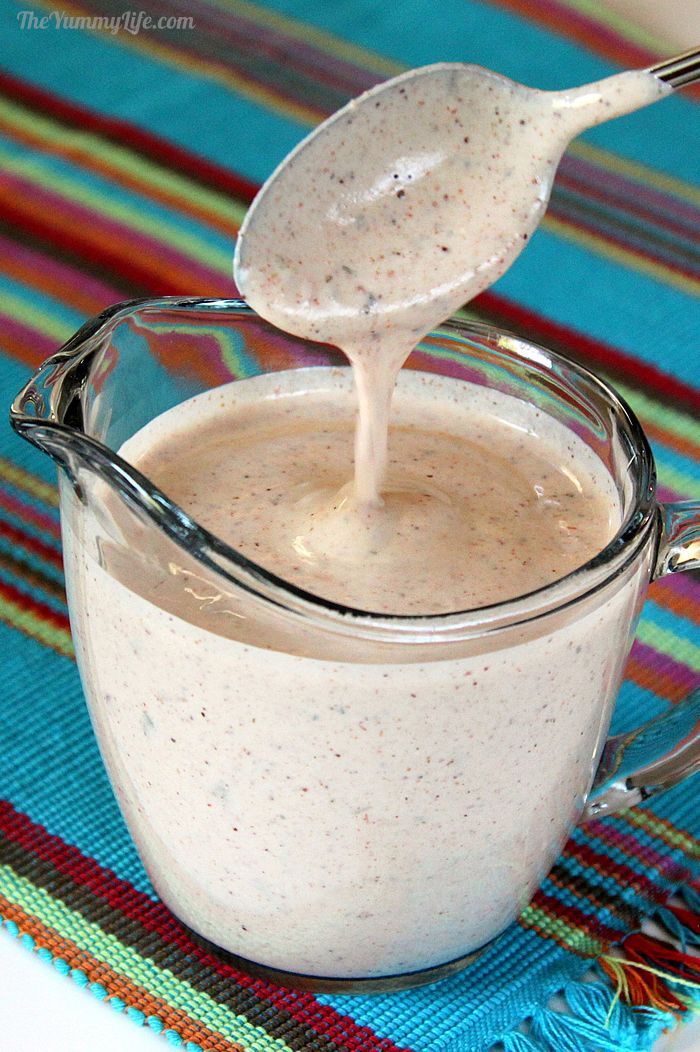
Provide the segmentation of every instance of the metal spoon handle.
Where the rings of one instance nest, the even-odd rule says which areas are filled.
[[[664,82],[675,88],[695,83],[700,80],[700,48],[696,47],[680,55],[663,61],[649,68],[648,72],[652,73]]]

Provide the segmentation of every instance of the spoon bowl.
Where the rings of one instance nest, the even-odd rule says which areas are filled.
[[[316,129],[281,164],[259,192],[240,231],[234,266],[237,284],[249,303],[275,325],[302,337],[336,344],[344,350],[369,353],[373,346],[391,344],[400,362],[421,337],[465,302],[493,283],[522,251],[544,214],[559,161],[569,141],[584,128],[645,105],[671,90],[649,71],[631,71],[570,91],[544,93],[472,64],[442,63],[407,72],[376,87],[343,108]]]

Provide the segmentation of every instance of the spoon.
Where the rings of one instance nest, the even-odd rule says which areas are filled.
[[[374,87],[326,120],[289,154],[263,186],[246,215],[237,244],[233,271],[239,288],[251,306],[275,325],[301,337],[339,345],[353,361],[381,345],[388,372],[396,371],[422,336],[493,282],[512,264],[543,217],[560,157],[571,139],[584,129],[652,103],[677,87],[700,80],[699,48],[645,70],[629,71],[575,89],[551,92],[531,89],[478,66],[445,62],[411,71]]]

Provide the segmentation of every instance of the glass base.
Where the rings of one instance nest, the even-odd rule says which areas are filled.
[[[192,930],[188,928],[189,934],[198,945],[227,964],[245,973],[291,989],[315,993],[349,995],[393,992],[431,984],[448,977],[462,970],[484,952],[486,946],[445,963],[417,971],[392,975],[368,977],[335,978],[302,974],[281,970],[254,962],[223,949]]]

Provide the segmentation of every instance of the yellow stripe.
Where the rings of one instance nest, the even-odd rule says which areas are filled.
[[[616,815],[616,819],[646,830],[656,837],[673,846],[681,849],[694,858],[700,858],[700,842],[685,830],[680,830],[666,819],[658,819],[649,810],[641,808],[631,808]]]
[[[609,27],[621,36],[656,54],[663,54],[669,50],[669,42],[635,23],[596,0],[559,0],[559,3],[581,13],[592,21]]]
[[[584,956],[596,957],[608,946],[594,937],[588,932],[536,905],[530,904],[523,911],[518,919],[520,924],[526,928],[532,928],[545,935],[555,938],[563,943],[572,950]]]
[[[164,190],[181,200],[184,212],[190,203],[194,203],[227,223],[232,230],[241,224],[246,211],[246,206],[241,206],[232,198],[200,186],[175,172],[147,160],[123,147],[117,146],[90,132],[68,129],[61,125],[4,100],[0,100],[0,117],[6,129],[11,132],[15,130],[41,144],[47,150],[53,148],[56,144],[92,158],[97,158],[121,174],[134,177],[151,187]],[[102,179],[105,175],[98,173]]]
[[[97,190],[93,190],[83,182],[58,173],[46,167],[40,155],[22,158],[0,148],[0,154],[5,170],[27,177],[39,185],[72,201],[78,201],[82,207],[90,208],[100,214],[176,249],[212,269],[230,277],[232,252],[227,252],[159,217],[153,217],[145,213],[136,203],[132,205],[112,199]]]
[[[63,319],[49,315],[35,306],[33,302],[28,302],[18,295],[5,290],[0,290],[0,311],[12,318],[19,321],[54,340],[59,344],[64,343],[72,334],[75,330],[75,326]]]
[[[147,957],[143,957],[134,949],[69,907],[59,899],[17,873],[8,865],[0,865],[0,882],[6,897],[62,937],[88,949],[93,956],[106,963],[111,969],[170,1005],[230,1039],[244,1042],[246,1048],[276,1048],[282,1052],[290,1052],[283,1040],[270,1037],[264,1029],[251,1024],[245,1016],[236,1013],[184,980],[177,978],[169,969],[162,969]]]
[[[659,468],[659,479],[660,483],[687,499],[700,499],[700,479],[694,478],[663,462],[662,456],[658,455],[657,459]]]
[[[377,53],[353,44],[327,31],[321,30],[307,22],[296,20],[243,0],[209,0],[224,10],[232,11],[264,27],[275,30],[297,40],[311,44],[326,52],[344,60],[388,77],[396,76],[407,68],[404,64],[391,60]]]
[[[683,199],[693,205],[700,206],[700,188],[692,184],[649,167],[639,162],[633,161],[582,140],[574,140],[566,150],[570,154],[597,166],[663,192]]]
[[[29,472],[19,467],[7,458],[0,457],[0,476],[8,482],[26,493],[52,507],[58,507],[58,494],[56,486],[45,482]]]
[[[42,621],[35,615],[22,609],[14,603],[0,596],[0,619],[13,628],[20,630],[26,635],[47,646],[64,656],[74,657],[72,640],[69,632],[61,629]]]
[[[642,619],[637,630],[637,638],[643,643],[681,663],[700,673],[700,647],[689,639],[678,635],[670,630],[662,627],[647,619]]]
[[[700,445],[700,428],[696,420],[689,414],[682,413],[645,395],[636,389],[630,388],[615,379],[614,386],[630,405],[643,423],[645,419],[657,424],[665,430],[684,439],[694,443]]]

